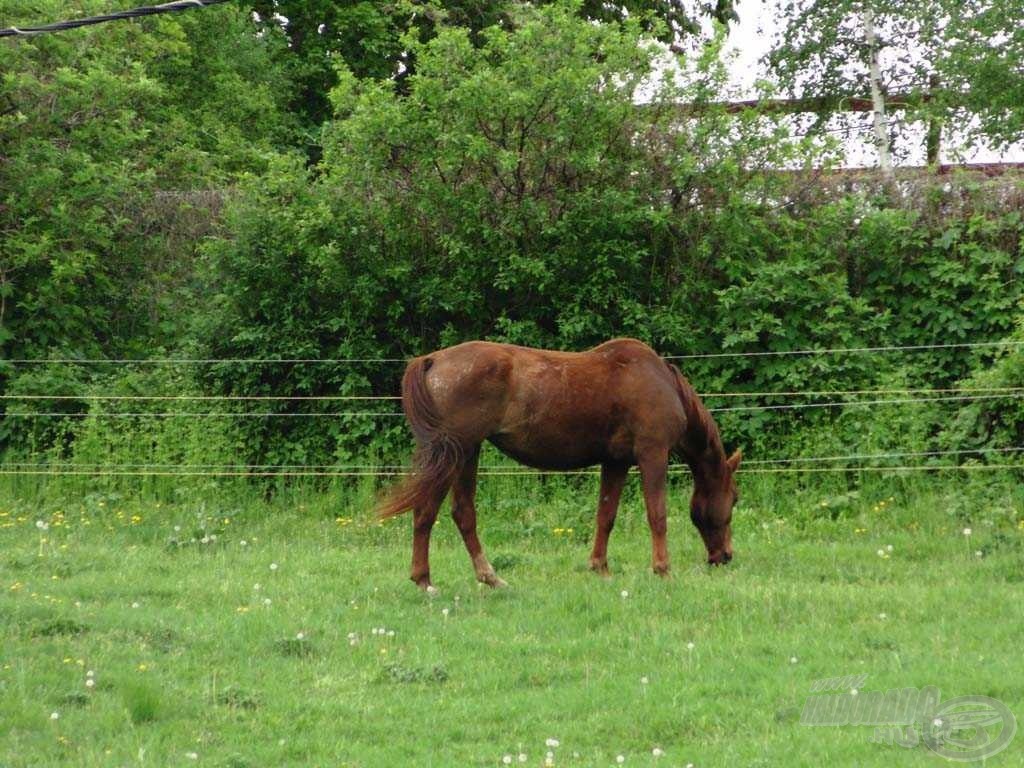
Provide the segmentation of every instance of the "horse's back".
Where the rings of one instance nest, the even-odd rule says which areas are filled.
[[[509,455],[527,464],[551,468],[588,465],[613,460],[631,461],[637,439],[672,441],[682,426],[681,408],[665,363],[648,345],[634,339],[613,339],[584,352],[567,352],[480,341],[468,342],[428,354],[427,386],[447,427],[471,444],[488,439]]]

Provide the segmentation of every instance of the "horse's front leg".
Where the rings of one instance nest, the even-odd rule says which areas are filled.
[[[666,577],[669,573],[669,558],[667,546],[667,482],[668,452],[662,448],[644,453],[639,459],[639,465],[647,516],[652,538],[652,568],[656,574]]]
[[[622,492],[629,468],[622,465],[614,465],[602,464],[599,502],[598,506],[595,538],[590,561],[590,568],[601,575],[608,575],[607,554],[608,539],[614,524]]]

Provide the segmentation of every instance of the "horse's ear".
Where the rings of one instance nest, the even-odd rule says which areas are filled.
[[[727,459],[727,464],[729,467],[731,472],[735,472],[737,470],[742,458],[742,450],[738,449]]]

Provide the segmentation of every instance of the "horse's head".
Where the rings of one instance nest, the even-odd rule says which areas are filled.
[[[733,557],[731,534],[731,521],[733,508],[739,497],[734,475],[740,463],[742,455],[738,449],[733,455],[724,461],[721,471],[705,477],[703,482],[695,483],[691,503],[691,520],[700,533],[707,550],[709,564],[716,565],[728,563]]]

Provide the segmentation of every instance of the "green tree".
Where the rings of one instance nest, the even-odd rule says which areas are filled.
[[[0,45],[0,153],[0,338],[5,356],[45,356],[51,351],[107,353],[163,337],[181,318],[178,290],[187,279],[195,237],[209,231],[209,224],[189,214],[189,207],[216,205],[220,196],[193,195],[194,190],[221,190],[241,173],[261,169],[269,152],[291,140],[290,120],[280,108],[287,83],[275,63],[281,39],[256,38],[244,13],[229,6],[205,9],[204,16],[182,14],[22,39],[4,39]],[[8,3],[9,20],[21,24],[61,16],[63,3]],[[88,3],[85,11],[99,12],[106,4]]]
[[[411,32],[420,43],[429,40],[444,26],[467,28],[474,43],[483,40],[479,32],[500,23],[508,27],[517,23],[524,6],[550,4],[552,0],[403,0],[387,3],[364,0],[258,0],[252,4],[263,30],[284,28],[289,40],[290,68],[298,87],[292,96],[292,108],[302,116],[309,133],[308,146],[315,157],[318,148],[317,129],[331,114],[327,94],[337,83],[334,59],[340,58],[355,76],[403,80],[414,68],[415,49],[403,40]],[[581,17],[600,22],[619,22],[636,18],[648,31],[654,31],[662,41],[671,45],[700,32],[699,20],[707,16],[727,25],[736,19],[736,0],[715,0],[714,4],[692,0],[629,0],[612,4],[597,0],[576,0],[573,5]]]
[[[946,29],[947,46],[937,65],[942,81],[969,115],[977,116],[980,121],[978,133],[999,146],[1004,146],[1024,139],[1024,28],[1020,21],[1024,10],[1019,0],[968,0],[949,4],[949,23]]]
[[[893,109],[888,116],[892,136],[907,136],[912,121],[928,121],[932,132],[927,140],[931,153],[937,145],[936,128],[953,128],[969,142],[981,136],[1003,146],[1024,137],[1024,80],[1020,66],[1024,58],[1024,33],[1019,22],[1022,10],[1019,0],[926,0],[910,3],[894,0],[795,0],[786,4],[786,21],[767,58],[770,70],[785,92],[797,97],[813,97],[821,104],[816,127],[841,110],[844,99],[870,97],[870,50],[865,33],[865,15],[870,13],[877,32],[877,48],[881,64],[880,88]],[[977,129],[971,128],[972,118],[981,118]],[[893,104],[895,93],[906,99]]]

